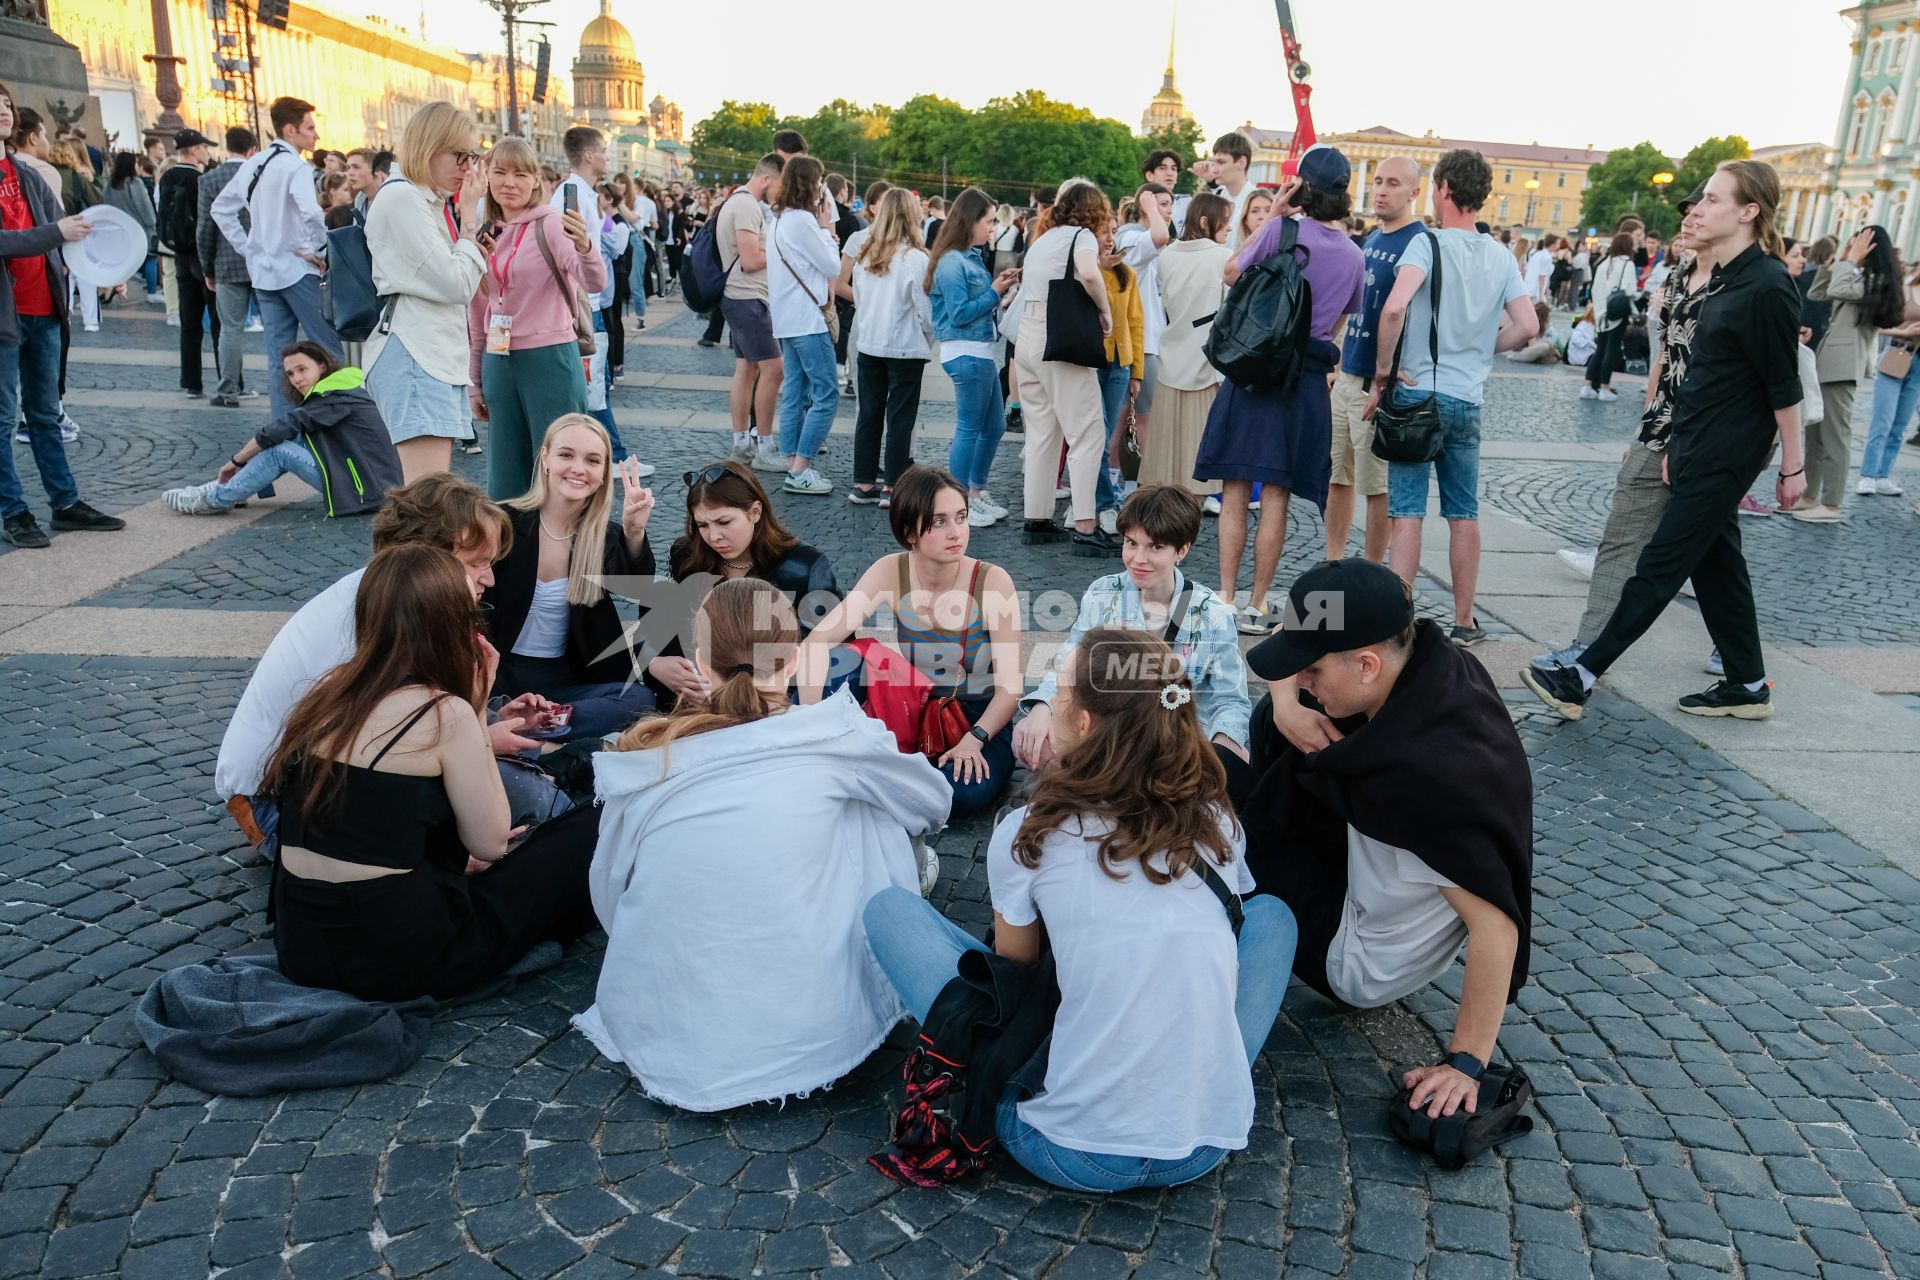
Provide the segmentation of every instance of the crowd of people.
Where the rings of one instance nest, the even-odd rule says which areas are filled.
[[[1184,197],[1179,157],[1156,150],[1126,200],[1070,178],[1017,212],[973,186],[938,202],[881,181],[858,195],[787,132],[725,198],[608,175],[605,138],[570,129],[563,172],[515,137],[482,151],[474,117],[446,102],[416,112],[394,152],[319,153],[312,104],[278,99],[269,146],[230,129],[222,165],[192,130],[159,175],[153,225],[169,247],[182,324],[182,389],[199,395],[202,323],[216,331],[217,406],[239,404],[247,307],[257,303],[274,368],[270,420],[208,481],[165,494],[183,515],[228,511],[290,473],[320,491],[329,516],[371,513],[372,559],[301,606],[260,659],[221,745],[214,783],[243,831],[273,862],[274,950],[288,979],[378,1002],[459,995],[501,974],[537,943],[608,933],[597,997],[578,1027],[662,1102],[700,1112],[808,1093],[852,1071],[907,1016],[926,1024],[969,964],[1010,966],[1057,1001],[1048,1048],[991,1087],[998,1146],[1042,1180],[1093,1193],[1192,1181],[1247,1144],[1255,1109],[1251,1071],[1295,976],[1342,1010],[1390,1004],[1466,964],[1446,1057],[1405,1074],[1405,1106],[1436,1118],[1479,1108],[1504,1014],[1529,974],[1532,777],[1507,708],[1475,658],[1481,405],[1496,356],[1567,358],[1547,330],[1553,304],[1593,305],[1585,395],[1605,399],[1635,322],[1651,344],[1646,413],[1620,475],[1579,637],[1526,672],[1530,688],[1567,719],[1690,577],[1714,642],[1716,683],[1681,709],[1754,720],[1772,712],[1738,526],[1739,502],[1779,448],[1778,506],[1796,514],[1840,505],[1853,387],[1877,358],[1873,435],[1858,492],[1897,493],[1890,462],[1919,392],[1920,297],[1875,227],[1826,252],[1809,280],[1773,227],[1779,180],[1764,163],[1727,162],[1692,197],[1672,246],[1625,225],[1598,259],[1569,237],[1519,244],[1480,223],[1493,172],[1475,151],[1374,165],[1368,230],[1356,234],[1347,158],[1316,146],[1276,191],[1251,183],[1246,136],[1221,137]],[[70,291],[57,249],[89,228],[15,146],[0,168],[0,394],[18,397],[58,530],[120,527],[78,500],[58,437]],[[647,302],[699,267],[706,246],[725,276],[702,343],[731,342],[730,436],[667,514],[622,441],[607,398]],[[972,531],[1008,518],[988,482],[1008,430],[1021,434],[1021,539],[1106,561],[1036,687],[1026,686],[1024,603],[1036,585],[972,553]],[[848,501],[884,510],[898,552],[841,567],[786,528],[762,474],[793,496],[828,495],[827,435],[849,382],[858,401]],[[993,933],[982,943],[929,905],[944,826],[986,813]],[[362,234],[381,313],[362,340],[345,341],[321,304],[331,235]],[[1423,525],[1434,486],[1448,531],[1455,614],[1446,625],[1415,617]],[[916,465],[912,443],[926,365],[937,359],[955,386],[956,426],[945,466]],[[1260,289],[1288,337],[1285,377],[1219,354]],[[1275,590],[1293,500],[1323,511],[1327,559]],[[0,477],[8,539],[29,547],[37,530],[10,466]],[[1221,556],[1216,587],[1183,568],[1212,516]],[[484,434],[485,492],[450,468]],[[109,186],[138,184],[138,160],[114,161]],[[0,88],[0,133],[22,126]]]

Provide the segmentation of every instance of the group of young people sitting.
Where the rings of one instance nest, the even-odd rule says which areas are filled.
[[[220,752],[216,783],[245,827],[274,851],[274,942],[287,977],[381,1001],[457,994],[501,973],[537,942],[608,933],[596,1002],[575,1023],[654,1098],[693,1111],[718,1111],[831,1086],[872,1053],[905,1016],[923,1019],[967,950],[986,949],[1024,966],[1050,951],[1061,994],[1042,1088],[1001,1098],[995,1126],[1004,1150],[1044,1181],[1094,1193],[1191,1181],[1246,1145],[1256,1107],[1251,1071],[1295,975],[1341,1006],[1383,1005],[1429,984],[1467,948],[1460,1018],[1447,1061],[1408,1073],[1414,1105],[1438,1116],[1471,1106],[1506,1006],[1525,978],[1531,831],[1528,765],[1500,699],[1482,669],[1423,620],[1390,570],[1360,560],[1324,564],[1295,583],[1288,625],[1242,657],[1230,607],[1180,568],[1201,530],[1197,499],[1173,486],[1139,489],[1118,513],[1124,571],[1094,581],[1050,671],[1031,693],[1022,686],[1020,592],[1008,571],[969,555],[968,490],[947,473],[917,466],[898,477],[888,515],[902,550],[873,564],[843,596],[828,558],[787,531],[751,469],[734,460],[687,473],[685,525],[667,559],[690,615],[660,652],[636,654],[607,582],[654,578],[653,495],[627,474],[617,520],[611,519],[617,465],[597,422],[569,414],[546,431],[530,493],[501,507],[444,472],[394,491],[374,522],[374,558],[305,605],[278,635],[249,683]],[[983,943],[931,907],[931,840],[947,823],[999,804],[1022,765],[1032,790],[998,817],[986,852],[994,931]],[[883,654],[905,661],[932,699],[951,700],[967,730],[930,757],[872,714]],[[592,788],[526,800],[527,761],[561,751],[591,764]],[[878,650],[858,633],[890,615],[898,645]],[[1238,937],[1218,894],[1249,895]],[[1257,707],[1248,698],[1248,667],[1270,688]]]

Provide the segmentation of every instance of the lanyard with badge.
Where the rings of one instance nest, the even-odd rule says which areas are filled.
[[[509,354],[513,316],[501,313],[498,309],[504,302],[508,276],[513,259],[517,255],[530,223],[522,223],[510,246],[506,248],[504,255],[497,248],[488,265],[495,283],[494,294],[494,306],[488,323],[486,350],[488,354]]]

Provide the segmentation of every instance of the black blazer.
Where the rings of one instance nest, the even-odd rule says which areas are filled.
[[[529,614],[536,582],[541,535],[538,512],[508,509],[513,529],[512,551],[495,568],[495,583],[482,596],[492,608],[491,640],[502,655],[501,676],[505,675],[511,650]],[[621,647],[623,627],[611,596],[605,595],[594,605],[569,605],[569,634],[565,658],[579,683],[627,682],[637,674],[632,659]],[[643,539],[638,557],[628,555],[623,532],[617,524],[606,525],[604,575],[656,576],[656,560],[650,541]],[[495,693],[512,693],[497,680]]]

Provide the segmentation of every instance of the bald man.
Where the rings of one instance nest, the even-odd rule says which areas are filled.
[[[1363,309],[1350,317],[1342,346],[1342,360],[1332,392],[1332,473],[1325,515],[1328,560],[1338,560],[1346,556],[1349,529],[1355,512],[1356,492],[1366,498],[1365,558],[1376,563],[1385,561],[1390,527],[1387,506],[1387,463],[1372,454],[1374,424],[1362,417],[1375,368],[1376,334],[1381,310],[1394,284],[1395,266],[1404,248],[1423,229],[1415,213],[1419,182],[1419,167],[1407,156],[1394,156],[1379,162],[1374,171],[1371,208],[1378,224],[1362,244],[1366,270]]]

